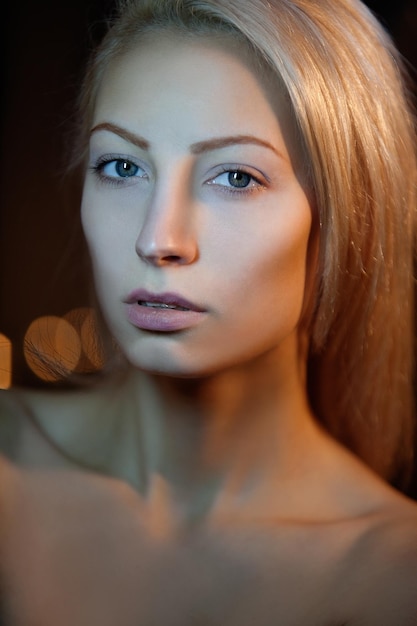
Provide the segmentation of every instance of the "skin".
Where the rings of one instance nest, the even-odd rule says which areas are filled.
[[[97,101],[82,206],[83,225],[90,249],[99,299],[107,323],[129,363],[127,371],[101,388],[66,395],[23,392],[0,398],[1,413],[21,429],[15,464],[0,458],[0,534],[5,586],[10,592],[9,609],[17,626],[33,619],[44,625],[218,624],[308,626],[411,626],[417,612],[417,542],[415,505],[388,487],[320,429],[309,409],[305,387],[305,339],[299,329],[311,271],[314,206],[305,177],[292,120],[277,90],[246,56],[246,51],[232,41],[189,40],[165,36],[148,39],[108,68]],[[149,333],[132,325],[126,315],[126,296],[139,286],[155,291],[174,291],[203,306],[205,313],[199,324],[178,333]],[[111,478],[83,471],[56,451],[24,416],[29,409],[53,439],[79,459],[103,465]],[[226,147],[195,151],[194,144],[228,136],[249,135],[274,147],[234,142]],[[250,191],[230,194],[228,172],[241,165],[250,172]],[[115,185],[115,155],[142,168]],[[126,132],[145,138],[149,148],[126,139]]]
[[[297,441],[299,429],[308,433],[314,429],[305,396],[303,364],[299,357],[299,336],[297,328],[303,305],[312,210],[299,160],[291,119],[278,93],[258,81],[248,61],[243,64],[233,45],[184,44],[166,37],[148,42],[109,68],[98,96],[82,205],[83,224],[92,257],[98,297],[108,324],[133,368],[125,384],[131,407],[136,405],[148,445],[146,476],[130,478],[146,484],[154,473],[163,474],[191,510],[203,489],[215,497],[221,483],[238,480],[244,484],[262,456],[262,473],[269,474],[279,458],[275,440]],[[139,287],[156,292],[176,292],[201,306],[205,312],[201,323],[177,333],[154,333],[136,328],[126,316],[127,295]],[[123,179],[118,177],[113,155],[121,155],[136,167],[136,175]],[[239,167],[249,174],[246,189],[232,189],[227,172]],[[283,447],[281,458],[285,466],[300,454],[298,445]],[[199,148],[203,142],[233,137],[228,146]],[[150,146],[145,149],[137,146],[138,136]],[[126,139],[127,132],[135,136],[134,142]],[[301,438],[303,449],[310,435]],[[258,443],[249,450],[248,440]],[[275,416],[279,404],[279,425]],[[240,143],[241,136],[252,138]]]
[[[312,214],[299,166],[291,158],[296,149],[294,138],[289,136],[291,120],[274,88],[266,90],[236,57],[208,45],[194,46],[199,65],[190,60],[190,45],[173,44],[169,39],[149,43],[110,68],[98,96],[91,137],[89,165],[85,182],[82,209],[83,224],[94,266],[96,285],[103,314],[130,364],[150,372],[172,376],[200,377],[251,361],[269,351],[286,351],[288,359],[297,342],[297,328],[304,296],[306,257]],[[206,310],[205,318],[196,326],[176,334],[140,332],[126,318],[124,302],[130,292],[139,287],[155,292],[177,292]],[[118,153],[140,168],[136,176],[124,179],[118,176],[114,161],[94,171],[101,159]],[[114,131],[99,129],[111,124],[144,138],[151,146],[142,150]],[[240,167],[249,175],[247,186],[240,189],[229,184],[227,172]],[[237,138],[227,148],[201,147],[201,142],[226,137]],[[240,136],[248,136],[271,147],[239,142]]]

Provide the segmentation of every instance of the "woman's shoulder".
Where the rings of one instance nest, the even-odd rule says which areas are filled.
[[[92,386],[85,387],[63,388],[34,388],[16,387],[5,390],[0,390],[0,418],[13,417],[18,417],[24,415],[29,412],[36,413],[47,418],[51,413],[56,414],[56,411],[67,413],[72,410],[72,406],[79,407],[88,404],[90,398],[94,396],[98,391],[98,387]]]
[[[357,605],[358,623],[373,626],[407,626],[417,625],[417,502],[400,492],[359,462],[353,458],[351,471],[345,470],[348,477],[342,484],[345,499],[352,498],[354,513],[341,523],[336,522],[333,526],[335,542],[332,546],[337,546],[337,533],[340,532],[345,542],[344,558],[340,560],[340,588],[343,589],[351,607]],[[356,623],[353,619],[352,626]]]
[[[14,388],[0,391],[0,454],[23,465],[56,465],[61,457],[54,448],[54,441],[66,440],[69,432],[82,427],[83,420],[88,419],[88,415],[93,412],[93,408],[98,402],[98,394],[95,388],[67,390],[60,390]]]
[[[387,506],[371,515],[365,522],[361,531],[352,543],[346,559],[343,564],[342,574],[343,584],[346,589],[356,589],[354,598],[361,619],[360,623],[378,626],[395,626],[399,623],[403,626],[411,626],[417,624],[417,506],[415,502],[396,495],[387,499]]]
[[[7,390],[0,390],[0,453],[8,457],[14,457],[18,446],[19,434],[21,425],[22,409],[17,402],[16,395],[13,391]]]
[[[333,605],[334,615],[340,610],[349,626],[363,625],[370,626],[415,626],[417,622],[417,503],[394,488],[349,453],[337,450],[331,464],[325,466],[326,470],[332,469],[329,489],[333,495],[334,510],[320,517],[321,513],[317,511],[316,521],[306,525],[306,531],[298,545],[308,546],[300,555],[301,560],[305,558],[320,564],[324,577],[330,572],[332,580],[327,588],[334,600]]]
[[[249,527],[232,524],[223,526],[215,535],[213,554],[223,554],[240,563],[240,572],[257,571],[259,584],[255,581],[252,588],[252,597],[263,597],[265,606],[276,607],[278,618],[275,623],[287,623],[285,616],[298,616],[290,623],[305,624],[347,624],[351,626],[417,626],[417,507],[400,496],[396,504],[386,502],[387,507],[355,517],[335,519],[321,519],[318,511],[315,519],[292,520],[278,519],[273,523]],[[271,623],[260,618],[264,609],[260,606],[258,624]]]
[[[317,576],[318,586],[315,597],[325,588],[327,597],[333,598],[331,614],[344,616],[340,623],[347,622],[351,626],[417,626],[417,503],[392,487],[354,457],[341,451],[325,469],[335,477],[327,483],[324,475],[320,474],[322,488],[327,484],[332,497],[333,508],[312,506],[307,517],[297,525],[288,524],[281,536],[279,523],[277,536],[283,538],[270,553],[275,558],[278,568],[281,554],[285,553],[286,545],[290,545],[288,561],[297,555],[296,559],[300,571],[308,572],[313,580]]]
[[[80,403],[85,394],[77,390],[65,390],[18,388],[5,389],[0,390],[0,428],[4,432],[6,428],[6,423],[9,428],[10,424],[18,422],[29,414],[38,414],[42,417],[46,417],[57,410],[60,412],[68,405],[68,401]]]
[[[387,495],[376,508],[356,517],[332,520],[328,522],[307,524],[305,531],[299,533],[299,571],[309,571],[312,578],[317,577],[318,585],[316,598],[323,589],[332,598],[330,614],[343,616],[341,623],[346,623],[350,626],[417,626],[417,503],[388,488]]]

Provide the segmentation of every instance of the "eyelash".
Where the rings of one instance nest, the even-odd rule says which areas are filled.
[[[222,166],[219,172],[205,184],[216,186],[220,189],[222,193],[229,195],[247,195],[264,190],[267,185],[242,166],[236,165],[229,165],[225,166]],[[235,174],[235,173],[244,175],[249,177],[250,181],[249,185],[255,183],[255,186],[240,187],[242,188],[223,185],[213,182],[215,179],[224,174]]]
[[[219,189],[220,193],[231,196],[241,195],[247,195],[264,190],[267,185],[242,166],[236,165],[226,165],[221,167],[218,173],[213,177],[205,182],[206,184],[215,186]],[[129,180],[137,178],[145,179],[148,176],[135,176],[137,175],[123,177],[109,176],[103,173],[105,167],[112,163],[125,163],[133,166],[139,170],[144,171],[142,167],[130,159],[120,155],[107,155],[99,158],[95,164],[89,168],[101,183],[115,187],[126,185]],[[245,187],[236,187],[223,185],[213,182],[223,174],[242,174],[250,179],[249,185]]]
[[[111,163],[125,163],[144,171],[142,167],[130,159],[125,157],[122,155],[112,155],[100,157],[94,165],[89,168],[98,179],[100,183],[117,187],[117,186],[126,185],[127,181],[139,178],[143,179],[147,176],[129,176],[123,177],[109,176],[104,173],[104,168]]]

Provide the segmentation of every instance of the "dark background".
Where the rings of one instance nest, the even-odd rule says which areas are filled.
[[[69,310],[90,303],[83,261],[84,253],[79,237],[78,205],[79,191],[76,184],[65,175],[69,155],[75,98],[78,91],[84,65],[89,51],[105,31],[104,17],[111,12],[112,0],[50,0],[42,2],[21,0],[17,2],[7,2],[2,14],[0,39],[1,53],[1,83],[3,90],[1,105],[2,133],[0,183],[0,331],[13,342],[13,385],[38,385],[39,381],[26,365],[22,348],[25,332],[32,320],[43,315],[63,315]],[[368,4],[392,34],[399,48],[412,67],[417,67],[417,0],[397,0],[388,4],[377,0],[369,0]],[[417,83],[417,73],[412,69],[414,88]]]

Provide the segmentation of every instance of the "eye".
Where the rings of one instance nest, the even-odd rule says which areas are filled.
[[[105,161],[98,164],[97,169],[103,175],[110,178],[127,178],[144,175],[143,170],[139,166],[128,160],[122,159],[115,159],[113,160]]]
[[[130,179],[133,183],[133,179],[147,179],[148,176],[144,169],[131,160],[123,156],[115,155],[103,155],[90,168],[93,173],[97,178],[100,183],[114,186],[126,184]]]
[[[227,181],[232,187],[239,188],[244,188],[248,187],[252,179],[250,175],[244,172],[240,171],[236,171],[232,172],[227,172]]]
[[[265,184],[255,176],[245,170],[236,168],[234,169],[227,169],[210,180],[206,184],[219,186],[224,188],[224,190],[230,193],[249,192],[266,188]]]

